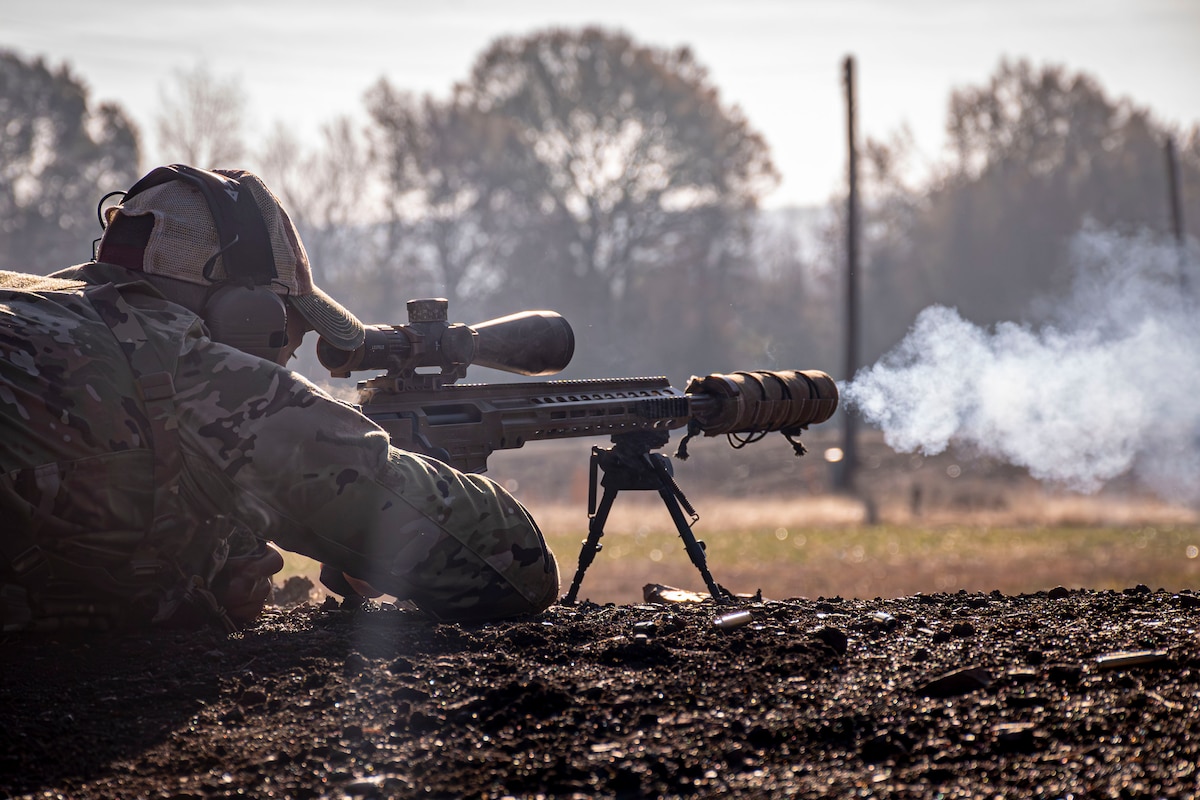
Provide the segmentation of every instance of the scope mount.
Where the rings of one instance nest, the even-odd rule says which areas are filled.
[[[570,587],[562,602],[569,605],[575,603],[586,571],[602,548],[603,530],[615,499],[620,491],[657,491],[668,511],[692,563],[700,573],[714,601],[721,604],[736,600],[735,596],[716,582],[707,566],[704,543],[697,539],[690,528],[700,517],[674,479],[672,463],[668,456],[654,451],[662,447],[669,441],[670,432],[661,430],[643,430],[612,435],[613,446],[608,448],[593,447],[589,467],[589,495],[588,502],[589,532],[581,547],[577,570]],[[603,486],[604,492],[597,503],[598,486]]]

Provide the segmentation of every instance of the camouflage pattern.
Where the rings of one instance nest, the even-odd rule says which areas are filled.
[[[257,537],[331,565],[444,619],[495,619],[544,610],[558,597],[558,568],[537,527],[518,502],[494,482],[391,447],[385,431],[290,370],[209,340],[198,317],[166,300],[118,266],[87,264],[46,279],[0,271],[0,552],[4,585],[30,587],[31,596],[53,597],[18,569],[17,559],[32,543],[49,556],[51,585],[94,588],[98,604],[119,595],[144,597],[151,586],[156,604],[148,616],[168,615],[183,585],[210,581],[229,553]],[[156,364],[170,376],[168,398],[157,405],[142,398],[147,388],[131,365]],[[154,435],[174,438],[178,461],[175,476],[153,452]],[[108,304],[83,288],[118,282],[123,303]]]

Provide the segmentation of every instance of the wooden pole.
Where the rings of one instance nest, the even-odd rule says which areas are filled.
[[[847,114],[848,169],[846,294],[845,299],[845,381],[853,378],[859,366],[859,227],[855,79],[855,64],[853,56],[847,56],[843,64]],[[854,492],[858,462],[857,443],[857,414],[843,409],[843,436],[842,459],[838,482],[840,490]]]
[[[1184,225],[1183,220],[1178,161],[1174,137],[1168,136],[1166,144],[1166,162],[1168,185],[1168,199],[1171,216],[1172,232],[1178,244],[1182,245],[1184,241]]]
[[[1168,196],[1172,227],[1172,232],[1175,239],[1178,253],[1179,279],[1182,288],[1187,291],[1188,285],[1186,270],[1185,237],[1179,168],[1174,136],[1168,136],[1165,148]]]

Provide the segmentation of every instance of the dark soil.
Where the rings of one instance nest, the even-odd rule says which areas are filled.
[[[0,649],[0,796],[85,798],[659,797],[1191,797],[1200,781],[1200,595],[1133,588],[1123,592],[1054,591],[1016,597],[963,593],[884,600],[802,599],[743,603],[753,621],[727,630],[713,624],[727,610],[706,604],[556,607],[537,619],[486,625],[439,624],[387,605],[345,610],[333,602],[271,610],[256,627],[232,636],[176,632],[6,636]]]

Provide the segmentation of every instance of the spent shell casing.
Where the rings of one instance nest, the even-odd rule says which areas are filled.
[[[724,630],[730,630],[738,628],[750,623],[753,619],[753,614],[747,610],[742,610],[725,614],[719,617],[714,620],[714,626],[719,629]]]
[[[1096,658],[1097,669],[1108,670],[1142,666],[1154,666],[1167,662],[1170,656],[1166,651],[1148,650],[1147,651],[1117,652],[1102,655]]]

